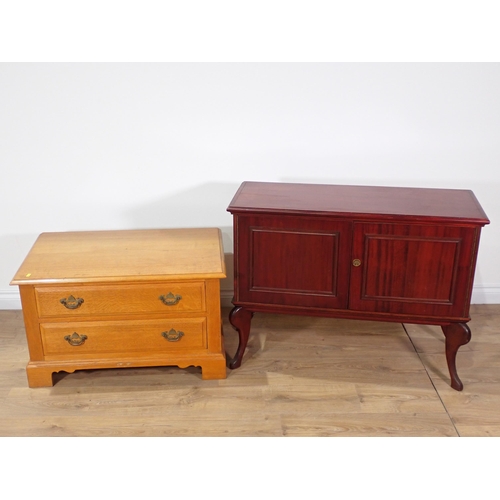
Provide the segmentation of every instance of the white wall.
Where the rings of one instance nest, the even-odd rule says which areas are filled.
[[[20,308],[17,289],[8,285],[39,232],[51,231],[196,226],[217,226],[223,230],[226,253],[232,252],[232,218],[225,210],[241,181],[248,180],[439,187],[473,189],[492,223],[483,230],[473,298],[474,303],[500,302],[500,239],[496,222],[500,217],[500,64],[494,63],[304,63],[104,64],[15,64],[0,64],[0,308]],[[232,284],[230,278],[223,285],[228,300]]]

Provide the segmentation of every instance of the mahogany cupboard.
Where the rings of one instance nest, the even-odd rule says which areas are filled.
[[[472,192],[463,190],[243,182],[227,209],[233,214],[234,230],[234,256],[235,270],[233,308],[230,314],[230,322],[239,334],[239,347],[229,366],[234,369],[240,366],[249,336],[253,312],[283,313],[441,325],[446,339],[446,355],[453,389],[460,390],[464,387],[456,371],[456,357],[458,348],[470,341],[469,308],[481,228],[490,222]]]

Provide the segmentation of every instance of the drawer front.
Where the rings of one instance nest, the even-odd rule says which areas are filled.
[[[39,316],[43,318],[57,316],[70,316],[99,315],[129,313],[158,313],[201,312],[205,310],[205,292],[204,281],[187,283],[177,282],[160,284],[120,285],[49,287],[37,287],[35,291]]]
[[[163,351],[206,348],[206,317],[194,318],[130,321],[94,321],[63,323],[44,323],[40,324],[44,356],[72,355],[79,356],[87,354],[106,353],[138,354],[157,353]]]

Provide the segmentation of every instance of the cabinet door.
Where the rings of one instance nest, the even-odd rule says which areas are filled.
[[[353,258],[361,262],[351,262],[351,285],[349,303],[349,308],[353,310],[431,317],[433,316],[463,318],[467,317],[471,292],[479,233],[476,228],[439,225],[356,223],[353,229]]]
[[[237,215],[234,220],[235,234],[235,301],[239,303],[252,303],[321,308],[347,308],[349,269],[352,226],[351,222],[337,221],[312,217],[273,215],[266,216],[262,215],[247,216]]]

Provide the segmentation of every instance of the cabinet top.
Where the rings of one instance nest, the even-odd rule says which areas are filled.
[[[472,191],[468,190],[403,187],[363,186],[262,182],[248,182],[243,182],[227,209],[230,213],[288,213],[297,215],[304,214],[323,214],[373,219],[383,216],[384,220],[391,219],[422,220],[443,220],[465,222],[480,225],[488,224],[489,220]]]
[[[36,241],[12,281],[11,285],[106,282],[132,281],[156,281],[178,279],[190,279],[221,278],[225,277],[225,267],[220,230],[216,228],[192,229],[125,230],[42,233]]]

